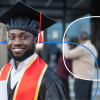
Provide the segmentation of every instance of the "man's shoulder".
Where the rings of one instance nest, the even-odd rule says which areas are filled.
[[[43,77],[42,82],[44,85],[44,82],[47,87],[51,84],[57,80],[61,80],[60,79],[56,73],[51,69],[48,67],[46,70],[46,71]]]
[[[45,78],[50,78],[48,79],[54,80],[59,78],[57,74],[55,74],[57,73],[53,71],[55,70],[53,70],[49,67],[48,67],[44,75]]]
[[[87,47],[91,50],[93,51],[97,51],[95,46],[90,42],[92,41],[88,41],[85,45]]]
[[[11,66],[11,63],[10,62],[8,63],[1,68],[1,70],[5,67]]]

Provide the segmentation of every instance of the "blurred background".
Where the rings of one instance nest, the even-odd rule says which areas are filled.
[[[36,9],[41,12],[54,19],[57,23],[49,28],[42,32],[44,42],[62,42],[64,33],[69,24],[75,20],[79,18],[91,16],[100,16],[100,0],[20,0]],[[100,67],[100,18],[85,18],[87,19],[83,19],[76,22],[72,25],[69,28],[66,34],[66,37],[70,40],[68,41],[77,43],[78,42],[77,37],[80,32],[85,31],[90,35],[90,38],[92,42],[95,46],[98,51],[99,55],[97,60]],[[40,56],[40,57],[44,59],[51,68],[56,71],[58,59],[62,52],[62,44],[60,43],[42,43],[36,45],[36,51]],[[6,64],[11,60],[11,58],[8,54],[7,48],[7,44],[0,44],[0,51],[1,49],[0,56],[0,68]],[[0,0],[0,16],[17,2],[20,1],[18,0]],[[6,27],[4,24],[0,23],[0,42],[7,42],[7,36]],[[74,100],[74,96],[75,96],[73,88],[73,84],[74,80],[72,77],[69,77],[70,87],[70,94],[71,100]],[[93,100],[99,100],[100,96],[100,85],[95,99]],[[94,96],[96,89],[96,82],[94,82],[93,87],[92,96]],[[71,48],[75,47],[75,45],[71,45]]]

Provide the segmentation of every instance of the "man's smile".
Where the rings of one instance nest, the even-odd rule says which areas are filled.
[[[22,48],[13,48],[12,51],[16,52],[14,53],[19,53],[24,51],[26,49]]]

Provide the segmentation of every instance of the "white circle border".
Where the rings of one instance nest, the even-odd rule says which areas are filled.
[[[77,76],[71,72],[70,71],[67,67],[64,59],[64,38],[67,31],[72,24],[82,19],[91,18],[100,18],[100,16],[87,16],[89,17],[84,17],[77,19],[70,24],[66,29],[63,36],[63,46],[62,44],[63,48],[62,46],[63,50],[63,61],[66,68],[69,72],[71,74],[76,77],[80,79],[93,81],[100,81],[100,79],[88,79],[82,78],[78,76]],[[98,74],[99,76],[99,71]]]

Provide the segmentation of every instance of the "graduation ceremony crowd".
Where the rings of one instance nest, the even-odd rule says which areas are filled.
[[[45,30],[46,29],[56,23],[54,20],[24,3],[20,1],[19,1],[12,7],[1,16],[0,17],[0,22],[5,24],[7,29],[8,42],[7,45],[8,51],[12,59],[9,63],[3,66],[0,72],[0,81],[6,81],[7,83],[7,88],[8,100],[71,100],[70,97],[70,92],[69,85],[70,85],[68,81],[69,79],[69,75],[71,75],[71,77],[75,79],[74,85],[75,99],[76,100],[91,100],[92,85],[93,83],[92,78],[93,80],[95,73],[95,60],[92,54],[85,48],[79,45],[72,49],[70,47],[67,43],[64,43],[64,49],[61,54],[57,57],[57,68],[56,72],[49,68],[49,65],[41,58],[39,56],[36,52],[36,51],[35,47],[38,42],[42,44],[42,38],[41,31]],[[89,36],[87,32],[80,32],[78,36],[78,43],[83,45],[89,48],[94,54],[97,59],[98,54],[96,49],[94,45],[90,42]],[[64,39],[64,42],[68,42],[68,39]],[[77,76],[74,76],[69,72],[73,72],[72,73]],[[63,59],[63,55],[65,60],[65,65]],[[92,80],[84,80],[86,79],[90,79]],[[67,69],[65,66],[66,63]],[[38,36],[39,33],[39,38]]]

